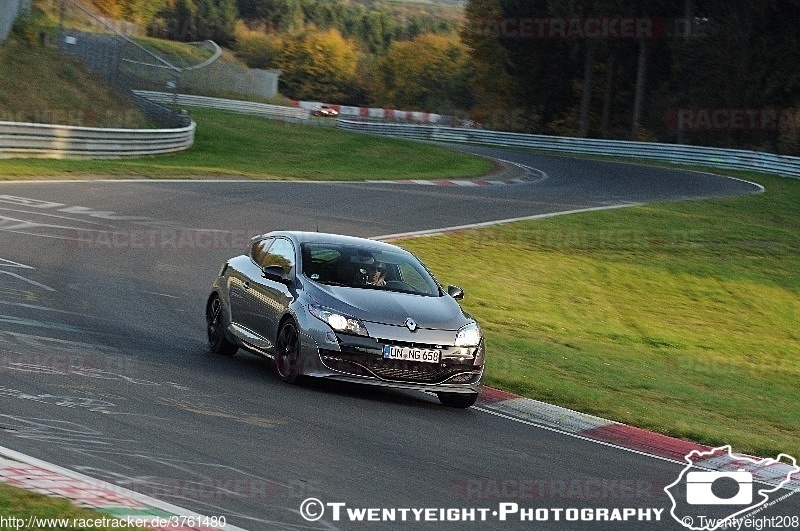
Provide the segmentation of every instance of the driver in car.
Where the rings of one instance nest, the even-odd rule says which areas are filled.
[[[382,263],[377,262],[368,269],[368,274],[367,283],[374,286],[382,287],[386,287],[386,282],[385,278],[386,274],[385,267]]]

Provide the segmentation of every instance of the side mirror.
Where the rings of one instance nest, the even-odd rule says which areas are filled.
[[[447,289],[447,293],[453,298],[457,300],[459,300],[463,299],[464,295],[464,293],[462,289],[456,286],[452,285],[450,285]]]
[[[279,282],[284,284],[288,284],[289,280],[283,267],[279,265],[272,265],[268,266],[264,266],[262,269],[262,275],[265,279],[274,281]]]

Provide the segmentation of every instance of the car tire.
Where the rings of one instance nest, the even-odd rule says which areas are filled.
[[[275,369],[280,379],[284,382],[292,384],[297,383],[300,377],[299,371],[300,355],[300,339],[295,323],[290,319],[285,322],[281,327],[278,333],[276,344],[276,352],[274,360]]]
[[[214,293],[209,299],[206,310],[206,314],[207,332],[209,348],[212,353],[227,356],[231,356],[237,352],[238,346],[228,340],[225,334],[223,315],[223,304],[221,299],[218,294]]]
[[[442,405],[454,408],[462,408],[460,409],[468,408],[474,405],[479,395],[476,393],[463,394],[465,393],[436,393]]]

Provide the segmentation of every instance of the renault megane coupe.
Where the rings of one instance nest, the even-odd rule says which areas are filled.
[[[280,231],[253,238],[249,253],[230,259],[222,266],[206,305],[207,334],[211,352],[232,356],[239,348],[272,359],[279,378],[294,384],[302,375],[436,393],[442,405],[459,408],[473,406],[482,388],[485,348],[481,327],[457,302],[464,294],[456,285],[444,289],[415,255],[394,245],[365,239],[330,234]]]

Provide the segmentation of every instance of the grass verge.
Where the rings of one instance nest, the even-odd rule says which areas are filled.
[[[231,177],[261,179],[339,180],[452,178],[485,175],[493,169],[492,163],[485,159],[432,145],[347,132],[328,127],[313,127],[206,109],[191,109],[192,117],[198,124],[194,146],[190,150],[168,155],[106,160],[0,159],[0,179],[56,177],[119,176],[157,178],[204,177]]]
[[[50,529],[71,530],[102,531],[119,530],[120,526],[113,526],[114,518],[100,512],[78,507],[66,499],[50,497],[0,483],[0,514],[4,517],[6,524],[5,529],[46,530]],[[14,526],[9,525],[13,517],[19,525]],[[34,516],[38,521],[30,520]],[[105,523],[109,525],[93,525]],[[66,526],[61,524],[69,522]],[[59,522],[50,519],[57,519]]]
[[[800,181],[737,171],[735,176],[760,183],[768,188],[765,194],[741,198],[658,204],[620,210],[587,213],[405,241],[401,244],[416,253],[446,282],[467,287],[466,309],[482,322],[488,339],[487,384],[569,408],[710,445],[732,444],[735,451],[772,457],[781,451],[800,456],[800,385],[800,331]]]

